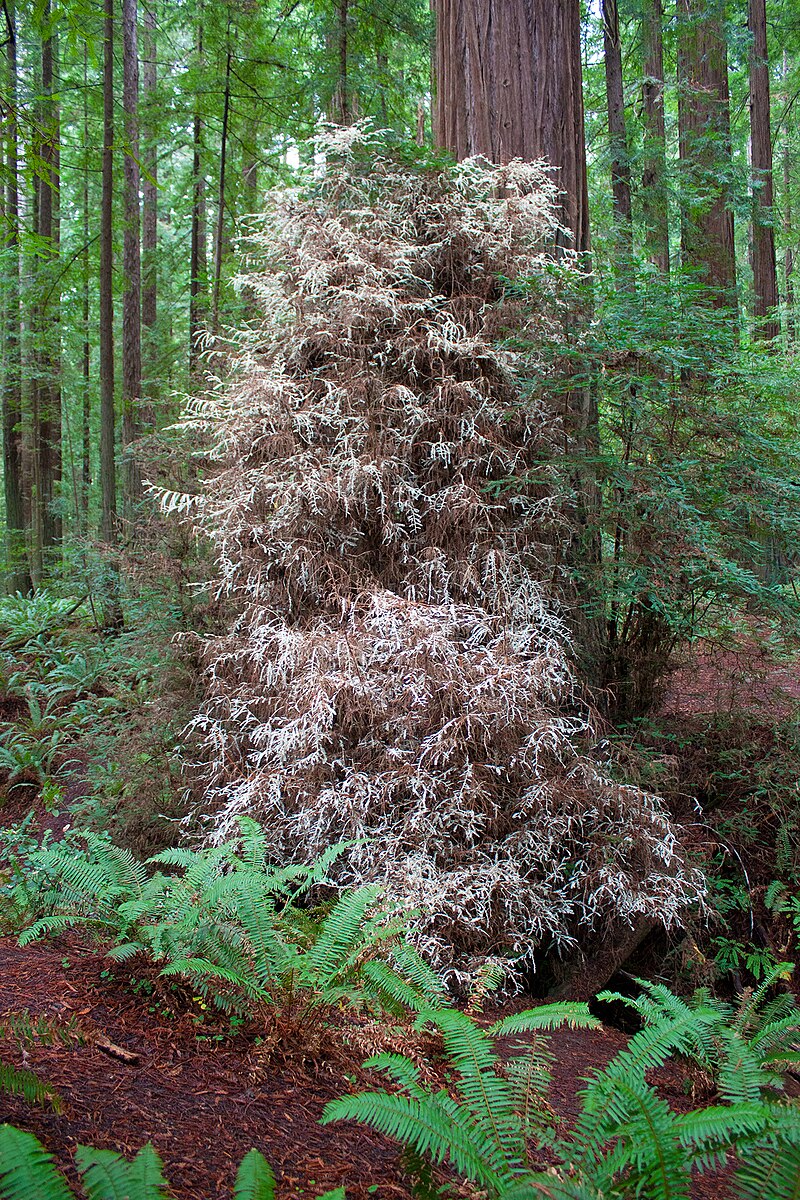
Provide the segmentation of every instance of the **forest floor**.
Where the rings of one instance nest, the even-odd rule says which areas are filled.
[[[149,1139],[164,1160],[176,1200],[220,1200],[231,1195],[237,1163],[253,1145],[263,1153],[278,1175],[280,1200],[309,1197],[344,1184],[349,1200],[409,1198],[412,1194],[398,1149],[388,1140],[356,1124],[322,1126],[318,1122],[327,1101],[350,1090],[374,1087],[378,1080],[339,1053],[330,1058],[267,1058],[254,1042],[255,1025],[232,1035],[220,1021],[198,1021],[197,1011],[169,1012],[149,989],[149,975],[116,968],[112,976],[103,954],[72,936],[20,949],[14,938],[0,939],[0,1012],[7,1016],[25,1010],[80,1029],[84,1044],[35,1045],[24,1055],[24,1063],[54,1087],[64,1107],[60,1114],[6,1097],[0,1099],[0,1118],[34,1132],[53,1153],[74,1184],[73,1155],[78,1142],[111,1148],[131,1156]],[[626,1034],[605,1025],[597,1030],[553,1033],[554,1071],[549,1101],[558,1120],[568,1125],[577,1114],[580,1081],[594,1069],[602,1068],[627,1042]],[[661,1094],[679,1111],[713,1101],[713,1094],[693,1066],[673,1060],[653,1076]],[[693,1200],[723,1200],[725,1177],[720,1173],[695,1180]],[[7,1042],[2,1051],[16,1065],[23,1066],[23,1056]],[[470,1196],[468,1189],[455,1187],[451,1195]]]
[[[98,947],[74,933],[47,943],[19,947],[14,937],[0,938],[0,1024],[25,1011],[75,1029],[69,1043],[33,1044],[24,1053],[10,1037],[1,1045],[4,1058],[33,1070],[56,1090],[64,1107],[59,1113],[0,1095],[0,1118],[36,1133],[75,1184],[74,1153],[77,1143],[108,1147],[132,1156],[149,1139],[162,1157],[176,1200],[220,1200],[231,1195],[236,1166],[253,1145],[264,1154],[278,1176],[280,1200],[304,1200],[344,1184],[349,1200],[408,1198],[413,1194],[396,1144],[355,1124],[323,1126],[318,1123],[327,1101],[348,1091],[373,1087],[382,1083],[358,1065],[371,1050],[347,1046],[337,1032],[306,1054],[297,1045],[284,1054],[268,1053],[254,1021],[238,1029],[205,1009],[197,997],[186,995],[174,1002],[151,966],[136,963],[111,966]],[[746,647],[739,655],[701,647],[672,677],[661,711],[676,719],[742,709],[779,719],[800,699],[800,672]],[[554,1067],[550,1100],[555,1118],[568,1126],[578,1112],[581,1082],[593,1069],[602,1068],[627,1043],[627,1034],[606,1025],[595,1031],[558,1031],[553,1035]],[[700,1073],[685,1062],[671,1061],[652,1078],[665,1098],[678,1111],[714,1102],[714,1093]],[[9,826],[34,804],[40,827],[62,833],[66,815],[42,811],[32,787],[2,804],[0,821]],[[696,1179],[692,1200],[724,1200],[727,1194],[725,1172]],[[452,1196],[471,1196],[469,1189],[453,1186]],[[513,1007],[529,1007],[530,999],[519,998]]]

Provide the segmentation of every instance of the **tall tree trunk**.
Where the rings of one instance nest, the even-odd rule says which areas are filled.
[[[543,158],[551,164],[563,193],[562,222],[569,235],[558,241],[584,253],[589,247],[589,223],[582,93],[579,0],[434,0],[437,20],[434,138],[460,160],[478,153],[498,163],[517,157],[530,161]]]
[[[212,330],[215,335],[218,330],[224,237],[226,172],[229,126],[232,53],[230,27],[228,27],[227,42],[223,110],[217,207],[217,215],[214,244],[212,319]]]
[[[83,67],[83,132],[84,166],[82,201],[83,246],[82,255],[83,278],[82,283],[82,321],[83,331],[82,364],[81,479],[80,498],[81,532],[87,534],[91,478],[91,338],[90,315],[90,201],[89,188],[90,166],[90,147],[88,97],[88,48],[84,44]]]
[[[617,0],[602,0],[602,10],[604,41],[604,56],[609,136],[611,155],[611,173],[615,224],[622,261],[618,279],[623,287],[629,279],[633,245],[631,178],[625,116],[622,53]]]
[[[62,472],[61,433],[61,380],[59,255],[60,141],[59,107],[55,83],[56,57],[56,36],[50,24],[50,5],[47,1],[43,14],[44,29],[42,43],[42,134],[38,232],[44,256],[39,299],[41,326],[38,332],[41,339],[41,372],[38,393],[38,428],[37,432],[39,492],[37,496],[38,520],[43,551],[56,546],[62,539],[62,519],[57,507]]]
[[[141,306],[141,317],[143,329],[143,372],[145,380],[144,389],[150,406],[142,418],[147,427],[153,427],[155,420],[153,402],[156,396],[158,371],[157,322],[157,284],[158,280],[157,259],[158,235],[158,149],[156,108],[157,98],[156,22],[154,0],[146,0],[144,13],[143,64],[142,78],[145,125],[142,140],[142,159],[145,171],[142,186],[142,232],[143,276]]]
[[[749,26],[753,39],[750,62],[750,125],[754,199],[751,254],[753,271],[755,335],[769,339],[776,338],[781,330],[777,319],[778,293],[775,242],[773,219],[773,157],[770,112],[770,93],[765,0],[749,0],[748,12]]]
[[[13,0],[5,0],[8,103],[8,115],[6,127],[6,198],[7,260],[5,337],[2,403],[4,492],[6,516],[6,540],[9,571],[8,580],[10,591],[26,594],[31,590],[32,584],[26,556],[22,429],[22,388],[18,166],[18,125],[17,121],[18,83],[16,27]]]
[[[666,174],[663,42],[663,17],[662,0],[648,0],[642,20],[643,74],[642,94],[644,131],[644,151],[642,175],[642,198],[646,245],[650,259],[665,275],[670,270],[668,208]]]
[[[793,215],[791,197],[791,158],[788,127],[784,133],[783,160],[784,194],[784,212],[783,219],[785,244],[784,257],[784,271],[787,350],[792,353],[796,335],[794,304],[795,300],[793,275],[794,269],[794,242]]]
[[[500,164],[516,157],[529,161],[544,158],[549,162],[562,193],[560,219],[564,231],[557,235],[553,249],[557,255],[568,245],[582,255],[588,267],[589,221],[583,107],[579,0],[436,0],[436,96],[434,114],[434,139],[461,159],[478,153]],[[600,500],[595,467],[600,442],[596,390],[585,387],[568,390],[563,399],[564,448],[573,456],[572,479],[575,498],[572,515],[573,535],[563,551],[577,579],[583,605],[575,608],[575,640],[588,673],[593,671],[602,657],[602,622],[583,614],[601,609],[595,592],[600,550],[598,514]],[[569,316],[566,335],[571,337],[583,317],[580,313]]]
[[[108,545],[115,545],[117,536],[116,516],[114,333],[113,284],[113,153],[114,131],[114,20],[112,12],[107,11],[104,23],[103,103],[104,119],[102,166],[99,307],[101,415],[100,453],[101,505],[100,535]]]
[[[124,493],[128,518],[132,520],[134,504],[141,490],[141,481],[132,445],[138,435],[138,408],[141,395],[142,369],[141,346],[141,279],[139,139],[138,124],[139,65],[138,60],[137,0],[122,0],[123,76],[123,106],[125,130],[124,181],[124,233],[123,238],[124,284],[122,315],[122,439],[125,450],[124,469]]]
[[[727,47],[724,29],[725,0],[677,0],[680,153],[684,185],[684,207],[682,215],[682,247],[685,265],[697,269],[702,282],[710,289],[715,300],[721,299],[732,308],[736,305],[736,270],[733,215],[730,205],[730,187],[725,181],[731,175],[731,145]]]
[[[200,106],[200,94],[198,89],[195,99],[195,110],[193,119],[192,204],[191,227],[190,273],[189,348],[189,369],[191,377],[197,375],[199,361],[199,340],[205,321],[207,286],[207,262],[205,208],[205,178],[203,172],[202,149],[203,124]],[[196,37],[196,61],[198,73],[203,63],[203,27],[201,6]]]
[[[341,125],[349,125],[351,118],[351,110],[348,75],[349,63],[348,27],[349,7],[349,0],[337,0],[337,28],[336,32],[338,61],[337,81],[332,104],[332,119]]]

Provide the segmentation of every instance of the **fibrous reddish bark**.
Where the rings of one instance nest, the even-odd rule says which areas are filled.
[[[666,179],[663,41],[663,13],[662,0],[650,0],[642,18],[643,78],[642,91],[644,134],[644,153],[641,186],[646,243],[650,260],[666,275],[670,269],[668,210]]]
[[[434,139],[460,159],[479,154],[501,164],[517,157],[530,161],[545,159],[555,169],[557,181],[563,191],[561,220],[567,234],[562,243],[582,252],[589,249],[589,229],[581,70],[579,0],[434,0],[437,19],[436,68],[437,89],[434,116]]]
[[[765,0],[749,0],[749,26],[753,39],[750,64],[750,116],[752,169],[755,195],[753,213],[751,252],[754,292],[754,315],[756,319],[756,334],[766,338],[778,337],[780,329],[776,316],[778,296],[775,240],[773,224],[773,158],[770,116],[770,93]]]
[[[724,31],[724,0],[677,0],[680,153],[684,182],[684,203],[682,226],[682,248],[686,265],[697,269],[704,283],[717,294],[723,293],[730,304],[735,302],[736,274],[733,213],[730,206],[731,145],[727,47]]]

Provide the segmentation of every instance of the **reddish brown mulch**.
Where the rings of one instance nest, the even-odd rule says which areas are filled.
[[[398,1149],[391,1142],[355,1124],[319,1126],[324,1103],[344,1092],[376,1082],[346,1062],[265,1061],[250,1036],[227,1036],[222,1044],[197,1038],[215,1036],[219,1024],[197,1025],[197,1012],[185,1011],[170,1018],[156,997],[131,993],[131,982],[108,976],[108,961],[73,937],[19,948],[14,938],[0,938],[0,1018],[25,1009],[67,1022],[71,1016],[88,1035],[99,1034],[139,1058],[127,1065],[93,1045],[34,1045],[25,1063],[56,1088],[65,1106],[61,1115],[0,1095],[0,1119],[32,1131],[54,1154],[74,1184],[77,1178],[72,1167],[76,1143],[93,1144],[132,1155],[149,1139],[163,1158],[176,1200],[220,1200],[231,1195],[236,1166],[253,1145],[265,1155],[278,1176],[280,1200],[314,1197],[321,1192],[344,1184],[349,1200],[411,1200]],[[552,1041],[555,1058],[550,1102],[557,1116],[568,1124],[578,1115],[580,1082],[592,1069],[601,1068],[626,1044],[626,1034],[606,1027],[596,1031],[557,1031]],[[674,1108],[691,1107],[685,1088],[688,1068],[672,1063],[659,1072],[658,1085]],[[723,1200],[724,1174],[696,1180],[692,1200]],[[22,1066],[21,1056],[10,1039],[1,1045],[4,1057]]]
[[[737,649],[723,648],[707,642],[700,642],[688,651],[681,665],[671,674],[661,708],[664,713],[688,716],[739,711],[749,711],[759,713],[771,720],[789,717],[800,702],[800,661],[788,662],[776,658],[767,646],[755,636],[753,640],[742,640]]]

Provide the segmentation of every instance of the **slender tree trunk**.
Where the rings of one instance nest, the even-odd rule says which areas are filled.
[[[90,170],[88,94],[88,49],[84,45],[83,70],[83,130],[84,166],[82,204],[83,241],[82,264],[83,271],[82,290],[82,321],[83,331],[82,364],[81,479],[80,499],[81,519],[81,531],[86,535],[89,527],[88,515],[91,486],[91,364],[90,289],[90,206],[89,183]]]
[[[190,269],[189,354],[189,369],[191,377],[197,375],[199,359],[199,338],[205,323],[207,276],[206,232],[205,215],[205,181],[202,162],[202,147],[203,125],[200,107],[199,91],[195,98],[195,109],[193,121],[192,206],[191,230]],[[203,62],[203,29],[201,8],[197,31],[196,50],[196,61],[199,72]]]
[[[117,539],[116,512],[114,334],[113,283],[113,153],[114,129],[114,13],[107,11],[104,24],[103,97],[104,123],[102,165],[99,307],[101,418],[100,453],[101,501],[100,535],[108,545],[114,545]]]
[[[624,105],[624,93],[621,43],[617,0],[602,0],[602,10],[604,41],[604,56],[613,199],[615,223],[622,262],[618,277],[621,286],[626,286],[626,278],[629,282],[633,243],[631,177]]]
[[[796,335],[794,305],[795,300],[793,275],[794,267],[794,243],[793,215],[791,197],[791,154],[789,140],[789,131],[787,127],[784,132],[783,159],[784,203],[784,214],[783,218],[785,246],[784,255],[784,267],[787,349],[792,354]]]
[[[342,126],[348,125],[353,118],[349,92],[349,33],[348,29],[349,7],[349,0],[335,0],[336,18],[335,46],[337,57],[337,78],[331,101],[331,120]]]
[[[6,127],[6,210],[7,246],[6,315],[2,403],[4,492],[6,515],[6,540],[9,571],[8,580],[10,591],[26,594],[31,590],[32,584],[26,558],[22,426],[22,388],[20,278],[17,98],[17,49],[15,16],[13,0],[5,0],[6,48],[8,71],[8,117]]]
[[[146,125],[143,131],[142,153],[145,172],[142,184],[143,216],[142,228],[143,276],[141,311],[143,331],[143,372],[145,379],[144,389],[149,401],[149,407],[143,418],[144,424],[151,428],[156,424],[153,406],[158,386],[157,307],[158,187],[158,152],[156,108],[157,92],[156,25],[154,0],[146,0],[144,15],[143,62],[142,82],[143,86],[143,107]]]
[[[696,269],[715,300],[721,299],[732,308],[736,305],[736,270],[733,215],[730,205],[730,187],[725,181],[731,175],[731,145],[727,47],[724,29],[724,0],[677,0],[680,156],[684,183],[684,207],[682,217],[682,247],[685,264]]]
[[[124,469],[124,494],[128,519],[133,519],[133,506],[141,491],[141,481],[132,445],[138,435],[138,409],[142,387],[141,328],[141,276],[139,140],[138,119],[139,67],[138,59],[137,0],[122,0],[123,74],[123,106],[125,129],[124,184],[124,234],[123,243],[124,277],[122,337],[122,439],[125,450]]]
[[[551,164],[563,193],[562,222],[568,234],[558,242],[585,253],[589,247],[589,223],[582,93],[579,0],[435,0],[437,22],[434,138],[460,160],[478,153],[498,163],[517,157],[530,161],[543,158]]]
[[[228,32],[227,44],[220,157],[217,215],[214,244],[212,319],[212,330],[215,335],[218,330],[224,235],[226,170],[230,108],[230,94],[232,55],[230,28]]]
[[[749,0],[749,26],[753,39],[750,62],[750,116],[752,165],[754,189],[754,199],[751,254],[753,271],[755,335],[769,339],[776,338],[781,330],[777,319],[778,293],[775,242],[773,219],[773,156],[770,111],[770,94],[765,0]]]
[[[649,0],[642,21],[643,66],[644,74],[642,89],[644,132],[644,153],[642,175],[642,201],[646,243],[650,260],[666,275],[670,270],[668,211],[666,176],[663,41],[663,19],[662,0]]]
[[[39,490],[37,500],[42,551],[56,546],[62,539],[62,519],[57,507],[62,473],[61,432],[61,381],[59,256],[60,138],[59,107],[55,83],[57,52],[55,34],[50,27],[50,6],[48,1],[43,12],[44,30],[42,45],[42,174],[40,182],[38,231],[45,258],[40,276],[41,364],[38,404],[38,429],[37,433]]]

